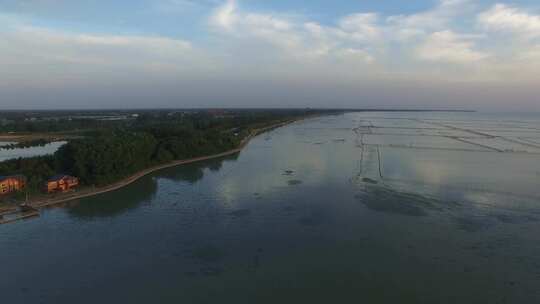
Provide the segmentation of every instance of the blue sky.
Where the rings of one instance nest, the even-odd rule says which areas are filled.
[[[122,107],[245,106],[405,107],[470,108],[521,111],[540,111],[537,89],[540,77],[540,5],[539,1],[441,0],[330,1],[260,0],[120,0],[116,1],[64,0],[0,0],[0,108]]]

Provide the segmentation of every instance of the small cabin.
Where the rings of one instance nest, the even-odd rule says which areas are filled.
[[[79,179],[75,177],[67,175],[57,175],[52,177],[46,181],[44,189],[46,193],[61,192],[65,192],[78,186],[79,184]]]
[[[23,190],[26,186],[26,177],[25,177],[21,175],[15,175],[13,176],[0,176],[0,195],[5,195]]]

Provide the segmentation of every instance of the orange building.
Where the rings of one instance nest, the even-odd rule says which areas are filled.
[[[49,193],[58,192],[64,192],[76,187],[80,184],[78,178],[72,176],[66,175],[56,175],[49,179],[45,184],[45,192]]]
[[[0,195],[3,195],[19,191],[25,188],[26,184],[26,179],[24,176],[20,175],[15,175],[13,176],[1,176],[0,179]]]

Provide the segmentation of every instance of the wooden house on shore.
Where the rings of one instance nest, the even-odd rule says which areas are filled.
[[[0,176],[0,195],[5,195],[23,190],[26,186],[26,177],[22,175],[15,175],[11,176]]]
[[[72,176],[66,175],[56,175],[47,180],[44,187],[44,191],[48,193],[61,192],[65,192],[78,186],[79,182],[78,178]]]

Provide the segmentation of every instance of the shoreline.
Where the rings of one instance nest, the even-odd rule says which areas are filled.
[[[29,206],[38,210],[47,207],[75,200],[94,196],[118,190],[129,185],[146,176],[157,171],[178,166],[214,159],[227,156],[241,152],[253,138],[263,133],[276,128],[282,127],[289,124],[308,118],[307,116],[300,118],[274,124],[264,127],[252,130],[250,134],[243,139],[238,147],[221,153],[191,158],[189,159],[178,160],[164,164],[151,167],[138,172],[119,181],[109,185],[91,190],[83,193],[79,192],[69,194],[54,198],[48,199],[37,198],[36,200],[29,200],[28,204]],[[4,221],[0,220],[0,224],[6,223]],[[13,220],[6,220],[6,222],[10,222]]]

